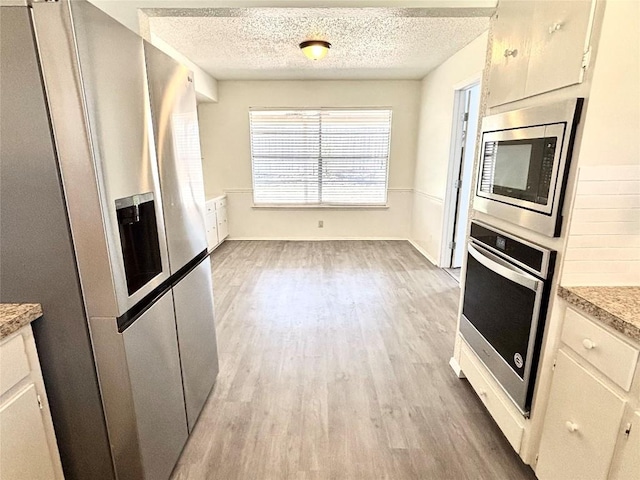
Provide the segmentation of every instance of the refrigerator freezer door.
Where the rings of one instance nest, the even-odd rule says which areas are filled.
[[[205,402],[215,382],[218,371],[218,362],[213,303],[211,271],[209,257],[206,257],[201,263],[178,283],[173,289],[184,389],[189,431],[192,431]]]
[[[169,277],[169,269],[160,188],[150,115],[142,39],[87,1],[33,2],[33,15],[42,71],[65,194],[80,276],[89,317],[121,316]],[[135,292],[128,293],[116,207],[117,199],[152,194],[157,238],[162,270]]]
[[[168,479],[186,441],[188,434],[186,421],[174,314],[171,294],[168,292],[122,333],[128,368],[145,479],[150,480]]]
[[[152,115],[163,200],[170,269],[172,275],[207,247],[204,219],[204,189],[196,102],[192,72],[152,45],[145,42],[144,47]]]

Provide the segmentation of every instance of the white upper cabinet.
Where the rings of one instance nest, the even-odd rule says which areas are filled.
[[[491,59],[489,105],[494,106],[525,97],[525,90],[531,41],[532,18],[534,11],[535,1],[500,1],[494,25]]]
[[[524,0],[500,0],[493,31],[493,42],[490,75],[490,85],[489,106],[495,106],[582,82],[584,70],[583,64],[589,48],[595,0],[554,0],[553,2]]]
[[[552,2],[536,2],[537,7],[534,13],[531,31],[531,46],[525,93],[525,97],[534,95],[581,82],[583,75],[583,58],[589,47],[592,4],[592,0],[576,0],[562,1],[556,0]]]

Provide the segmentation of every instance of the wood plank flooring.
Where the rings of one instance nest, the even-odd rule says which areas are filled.
[[[425,260],[409,243],[400,241],[296,242],[227,241],[212,254],[220,369],[219,379],[173,474],[173,479],[534,479],[532,471],[520,461],[466,381],[457,379],[448,365],[453,348],[459,290],[454,279]]]

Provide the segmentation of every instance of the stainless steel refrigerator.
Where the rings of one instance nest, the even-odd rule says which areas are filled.
[[[0,7],[0,97],[0,302],[41,302],[45,316],[33,324],[65,476],[69,479],[159,479],[168,478],[211,390],[218,371],[211,274],[204,225],[204,194],[193,77],[185,68],[84,0],[33,3],[32,7]]]

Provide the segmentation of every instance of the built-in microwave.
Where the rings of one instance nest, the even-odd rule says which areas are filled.
[[[583,99],[579,98],[536,107],[528,108],[485,117],[482,123],[482,141],[476,190],[473,205],[474,209],[549,236],[559,236],[562,224],[562,207],[564,192],[576,130],[580,117]]]

